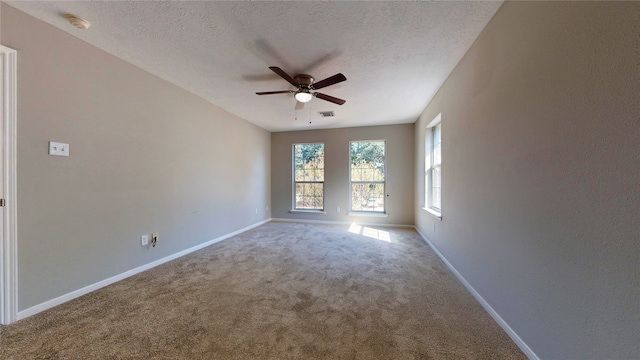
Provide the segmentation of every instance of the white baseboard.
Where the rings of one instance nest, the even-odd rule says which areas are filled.
[[[133,269],[79,289],[21,311],[17,312],[17,320],[23,319],[66,302],[119,281],[152,268],[183,256],[213,244],[247,231],[271,221],[271,219],[267,219],[241,229],[187,249]]]
[[[498,324],[510,337],[529,359],[534,360],[541,360],[533,351],[518,335],[506,322],[490,305],[467,281],[457,270],[416,226],[415,229],[418,233],[429,246],[453,273],[472,295]]]
[[[276,222],[302,223],[318,224],[337,225],[350,225],[355,222],[332,221],[318,220],[300,219],[280,218],[272,218],[271,221]],[[370,223],[357,222],[358,225],[363,225],[383,227],[390,227],[411,228],[415,228],[415,225],[392,224],[388,224]]]

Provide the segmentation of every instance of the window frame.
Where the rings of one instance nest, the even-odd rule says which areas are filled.
[[[325,153],[325,146],[324,142],[306,142],[304,143],[296,143],[292,144],[292,162],[291,160],[292,172],[291,174],[292,178],[292,203],[291,212],[295,212],[318,213],[325,214],[325,193],[324,188],[325,180],[325,165],[322,169],[322,181],[315,180],[311,181],[301,180],[303,181],[296,181],[296,161],[296,146],[305,145],[314,145],[321,144],[323,149],[323,165],[324,165]],[[322,209],[310,208],[297,208],[297,195],[296,191],[297,187],[297,184],[318,184],[322,184]]]
[[[386,199],[387,179],[387,139],[378,139],[376,140],[355,140],[349,141],[349,161],[348,165],[349,179],[349,215],[359,215],[386,216],[387,203]],[[384,180],[380,181],[352,181],[352,160],[351,151],[353,143],[366,143],[382,142],[384,147]],[[381,211],[371,210],[353,210],[353,183],[366,184],[382,184],[383,188],[382,198],[383,206]]]
[[[424,208],[422,208],[440,220],[442,219],[442,127],[441,114],[438,114],[427,126],[425,130],[425,161]],[[435,196],[434,178],[436,171],[439,171],[440,181],[439,193],[440,207],[433,204]],[[435,156],[436,148],[435,138],[438,131],[440,142],[438,143],[439,157],[439,162],[436,162]]]

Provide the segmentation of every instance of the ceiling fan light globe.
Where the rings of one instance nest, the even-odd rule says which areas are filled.
[[[302,103],[306,103],[310,101],[311,100],[313,96],[311,93],[307,92],[297,92],[295,95],[296,100]]]

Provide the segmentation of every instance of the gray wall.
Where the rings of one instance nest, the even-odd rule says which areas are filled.
[[[270,134],[263,130],[185,91],[83,42],[66,33],[2,4],[1,43],[18,51],[18,206],[19,311],[64,294],[269,218],[265,210],[270,201]],[[50,140],[70,143],[70,158],[47,156]],[[154,248],[140,248],[139,236],[159,231],[159,244]]]
[[[640,355],[640,275],[640,122],[639,95],[640,3],[570,2],[505,2],[416,123],[416,224],[437,248],[531,348],[541,359],[638,359]],[[442,113],[443,149],[443,186],[442,223],[422,210],[424,194],[424,128],[438,113]]]
[[[271,178],[272,186],[272,217],[294,219],[367,223],[412,225],[414,221],[413,191],[414,187],[413,175],[414,169],[414,124],[346,128],[272,133],[271,141],[272,145],[271,155],[272,161]],[[386,177],[387,201],[386,206],[388,217],[374,217],[348,216],[349,204],[349,142],[360,140],[380,140],[385,139],[387,160]],[[310,142],[325,142],[325,187],[324,202],[326,215],[289,213],[292,208],[292,144]],[[339,206],[341,211],[337,212]]]

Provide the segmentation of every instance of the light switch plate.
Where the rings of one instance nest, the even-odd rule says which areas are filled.
[[[69,155],[69,144],[63,143],[53,142],[49,142],[49,155],[60,156],[64,156],[68,157]]]

